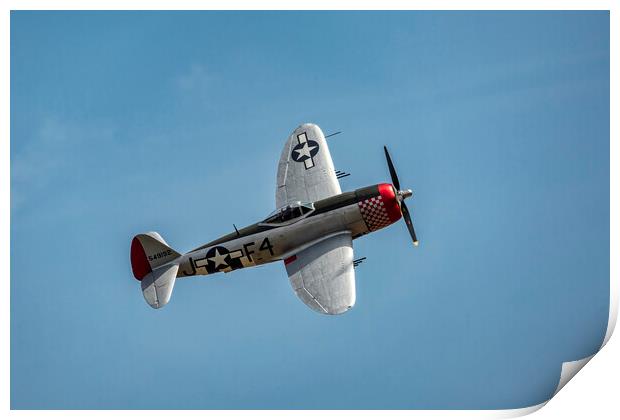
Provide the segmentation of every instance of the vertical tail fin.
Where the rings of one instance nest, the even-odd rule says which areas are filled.
[[[137,280],[141,281],[141,285],[144,297],[148,304],[154,308],[160,308],[164,306],[169,302],[174,285],[179,266],[179,264],[170,263],[181,255],[171,248],[159,234],[155,232],[150,232],[145,234],[140,234],[134,237],[132,241],[130,255],[133,274]]]

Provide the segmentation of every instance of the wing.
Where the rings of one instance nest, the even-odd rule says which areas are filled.
[[[294,130],[285,145],[278,165],[276,199],[276,209],[296,201],[312,202],[341,193],[341,189],[335,174],[335,170],[324,134],[318,126],[313,124],[303,124]]]
[[[292,286],[297,296],[308,306],[317,312],[332,315],[347,312],[355,303],[356,296],[355,289],[355,279],[353,265],[353,259],[352,238],[350,232],[341,232],[312,245],[285,260],[286,269]]]

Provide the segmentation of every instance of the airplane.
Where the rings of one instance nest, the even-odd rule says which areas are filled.
[[[342,193],[325,136],[319,126],[312,124],[302,124],[288,137],[278,164],[276,195],[276,210],[263,220],[228,234],[183,254],[173,250],[158,233],[152,232],[136,235],[131,242],[130,259],[134,276],[139,281],[146,302],[153,308],[162,308],[169,302],[176,278],[232,271],[278,261],[283,262],[294,292],[309,307],[319,313],[333,315],[344,313],[354,306],[356,298],[354,267],[365,258],[354,260],[352,240],[383,228],[403,217],[415,246],[418,242],[410,214],[404,200],[412,196],[412,190],[402,190],[392,160],[385,145],[384,150],[392,182],[377,184]]]

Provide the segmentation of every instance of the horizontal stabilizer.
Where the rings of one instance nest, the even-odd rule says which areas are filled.
[[[164,306],[169,302],[171,296],[179,267],[176,263],[158,268],[146,275],[143,279],[141,283],[143,294],[145,299],[150,306],[156,309],[162,308]]]

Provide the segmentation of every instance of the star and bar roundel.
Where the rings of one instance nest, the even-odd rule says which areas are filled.
[[[297,135],[298,144],[293,148],[291,156],[294,161],[299,162],[303,162],[306,170],[311,168],[315,166],[314,157],[318,152],[319,150],[319,145],[316,141],[307,138],[306,132]]]
[[[204,267],[209,274],[221,271],[229,271],[245,267],[239,259],[244,255],[241,250],[230,251],[224,247],[220,246],[216,246],[208,250],[204,258],[194,260],[195,267],[200,268]]]

